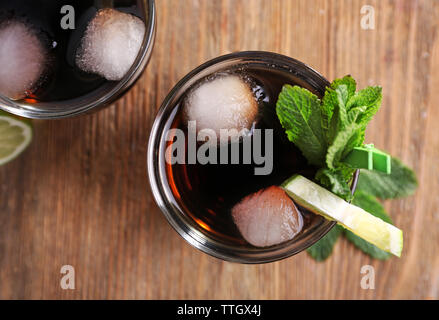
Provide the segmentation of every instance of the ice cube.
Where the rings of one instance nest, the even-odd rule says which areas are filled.
[[[244,239],[251,244],[258,247],[265,247],[275,245],[292,239],[303,229],[303,220],[302,216],[291,199],[287,195],[284,190],[276,186],[271,186],[248,196],[232,208],[232,213],[233,219]]]
[[[77,52],[76,59],[77,66],[84,71],[97,74],[111,81],[121,80],[129,70],[137,57],[144,39],[145,31],[145,25],[143,21],[136,16],[118,11],[114,9],[106,8],[98,11],[96,15],[89,23]]]
[[[219,139],[221,129],[235,129],[240,133],[244,129],[251,129],[258,113],[258,104],[254,95],[250,87],[242,78],[237,75],[229,74],[220,74],[196,87],[190,92],[185,100],[184,107],[185,114],[188,121],[196,121],[197,131],[208,129],[214,130]]]
[[[34,30],[28,25],[18,20],[9,20],[0,24],[0,93],[12,99],[17,100],[23,98],[29,94],[36,86],[43,74],[47,63],[47,50]]]

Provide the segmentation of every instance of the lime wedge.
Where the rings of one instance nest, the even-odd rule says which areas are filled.
[[[355,234],[383,250],[400,257],[403,245],[403,234],[401,230],[390,224],[370,214],[364,210],[347,202],[329,191],[300,175],[296,175],[285,182],[282,186],[289,196],[296,202],[303,207],[315,213],[323,216],[327,219],[335,221]]]
[[[32,139],[32,128],[30,124],[26,122],[11,115],[9,115],[0,111],[0,166],[12,160],[16,157],[28,146]]]

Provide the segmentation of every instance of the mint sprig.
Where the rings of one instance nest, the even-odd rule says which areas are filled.
[[[352,171],[340,162],[355,148],[363,145],[365,137],[365,132],[367,125],[378,110],[382,99],[381,87],[368,87],[356,93],[356,81],[349,75],[343,78],[335,80],[326,90],[322,100],[306,89],[297,86],[285,85],[280,93],[276,109],[278,117],[289,138],[301,151],[311,164],[332,171],[325,174],[319,173],[316,180],[329,189],[336,187],[335,193],[350,201],[350,192],[341,193],[337,190],[347,190],[349,186],[346,177],[352,176]]]
[[[357,92],[357,86],[355,81],[350,75],[340,79],[335,79],[326,90],[322,100],[306,89],[297,86],[285,85],[280,93],[276,108],[277,115],[289,139],[299,148],[310,164],[319,167],[315,179],[319,184],[347,201],[352,201],[358,206],[387,222],[391,223],[390,218],[376,198],[385,199],[411,195],[417,187],[416,177],[413,171],[396,159],[392,157],[392,175],[372,171],[362,170],[360,176],[356,194],[353,199],[348,183],[355,170],[344,164],[343,160],[354,148],[362,146],[364,142],[367,125],[380,108],[382,99],[382,87],[368,87]],[[315,260],[322,261],[329,257],[337,240],[341,234],[345,234],[349,241],[364,252],[374,258],[383,260],[389,258],[388,254],[349,231],[337,226],[318,242],[307,250]]]

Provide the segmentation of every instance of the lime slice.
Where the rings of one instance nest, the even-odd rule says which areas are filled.
[[[32,128],[30,124],[13,116],[7,114],[0,111],[0,166],[10,161],[16,157],[28,146],[32,139]]]
[[[383,250],[392,253],[400,258],[403,245],[403,234],[401,230],[390,224],[370,214],[364,210],[347,202],[329,191],[300,175],[296,175],[285,182],[282,186],[291,198],[300,205],[309,210],[315,213],[323,216],[327,219],[335,221],[355,234]]]

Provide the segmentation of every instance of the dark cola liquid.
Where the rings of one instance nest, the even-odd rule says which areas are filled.
[[[26,102],[50,102],[74,99],[78,99],[106,85],[109,81],[97,75],[86,73],[77,68],[75,64],[76,51],[89,22],[95,15],[98,10],[104,8],[112,8],[135,15],[145,21],[145,11],[143,1],[135,0],[117,0],[111,1],[103,0],[0,0],[0,23],[12,19],[18,19],[33,29],[47,48],[49,54],[45,73],[42,78],[26,99]],[[66,15],[61,13],[61,8],[66,5],[71,5],[75,10],[75,30],[66,30],[61,27],[61,18]]]
[[[259,102],[259,115],[255,128],[264,129],[273,129],[274,136],[273,157],[273,170],[270,175],[260,176],[254,174],[254,169],[261,166],[254,163],[245,165],[221,164],[178,164],[170,165],[165,161],[167,176],[167,181],[174,197],[175,203],[195,221],[197,222],[201,229],[224,242],[236,245],[249,246],[240,234],[232,219],[231,210],[234,205],[248,195],[268,186],[281,184],[293,175],[298,173],[312,179],[317,169],[309,166],[300,152],[288,139],[278,120],[275,109],[275,105],[283,84],[299,85],[313,91],[313,89],[289,73],[277,70],[267,66],[267,68],[258,68],[248,67],[244,69],[225,71],[240,74],[243,78],[248,79]],[[182,110],[184,98],[176,106],[172,117],[167,121],[172,128],[178,128],[184,130],[187,141],[187,121]],[[303,215],[305,224],[302,233],[313,225],[319,217],[300,208]],[[173,142],[168,142],[168,146]]]

